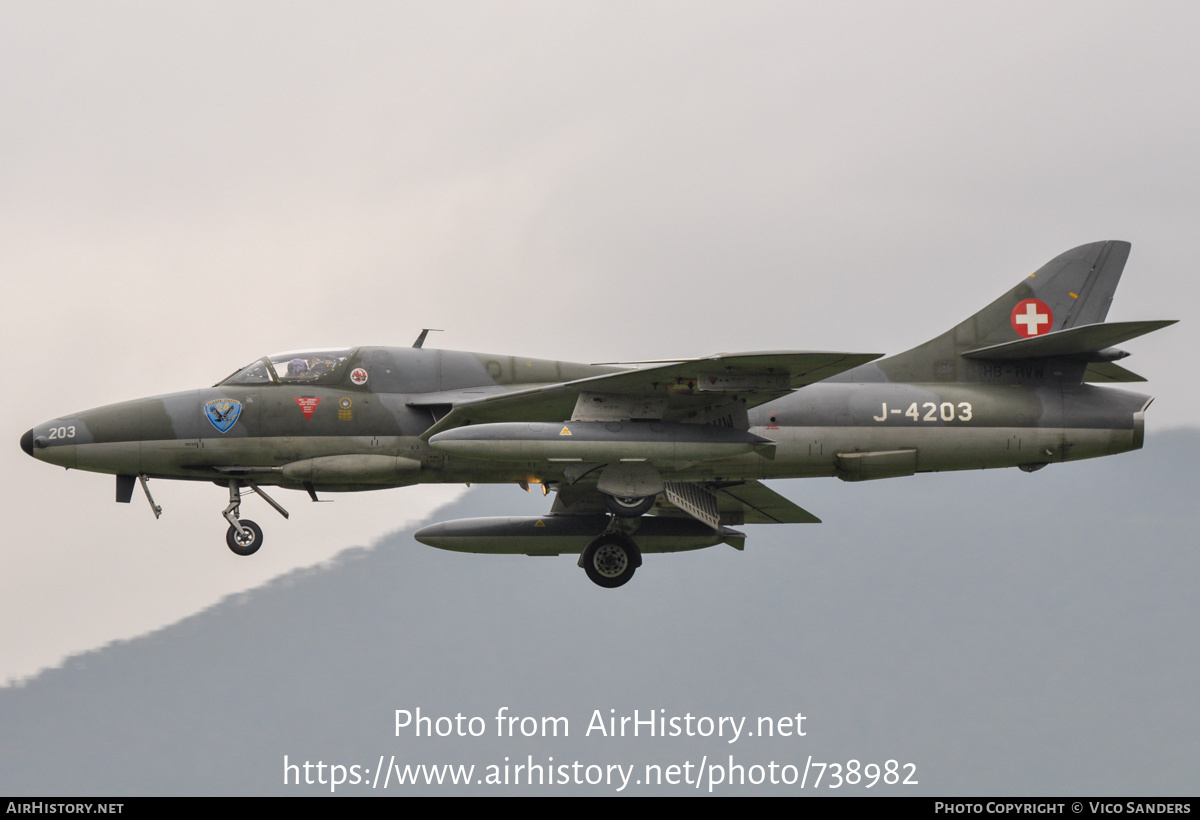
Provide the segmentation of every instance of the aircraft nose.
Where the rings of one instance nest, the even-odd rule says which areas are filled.
[[[33,455],[33,430],[31,429],[22,435],[20,442],[22,450],[28,455],[32,457]]]

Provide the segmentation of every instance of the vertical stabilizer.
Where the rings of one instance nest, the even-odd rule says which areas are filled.
[[[891,381],[954,381],[966,378],[963,368],[971,366],[959,357],[968,350],[1031,338],[1073,327],[1104,322],[1131,248],[1129,242],[1110,240],[1079,246],[1054,258],[1007,293],[947,332],[913,349],[878,362],[877,366]]]

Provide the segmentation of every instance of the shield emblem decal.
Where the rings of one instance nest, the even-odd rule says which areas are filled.
[[[208,401],[204,406],[205,415],[213,426],[221,433],[225,433],[234,426],[240,415],[242,405],[240,401],[225,398]]]

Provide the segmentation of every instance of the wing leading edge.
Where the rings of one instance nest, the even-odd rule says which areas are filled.
[[[556,422],[583,418],[588,400],[618,408],[612,412],[645,413],[634,417],[672,421],[707,421],[705,411],[737,402],[743,409],[765,403],[806,385],[820,381],[881,357],[883,354],[859,354],[839,352],[758,352],[715,356],[629,370],[458,402],[421,436],[426,440],[435,434],[464,425],[507,421]]]

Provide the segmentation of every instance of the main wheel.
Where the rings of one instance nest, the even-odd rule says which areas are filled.
[[[240,556],[248,556],[254,554],[261,546],[263,539],[262,529],[253,521],[243,519],[239,521],[246,532],[241,533],[231,525],[226,536],[227,545],[231,551]]]
[[[581,563],[591,581],[602,587],[609,588],[616,588],[628,582],[641,562],[640,553],[635,544],[629,539],[619,535],[603,535],[590,543],[585,549],[581,558]]]
[[[629,518],[639,517],[648,512],[653,506],[656,499],[656,495],[644,497],[618,497],[605,494],[604,498],[608,509],[618,517]]]

